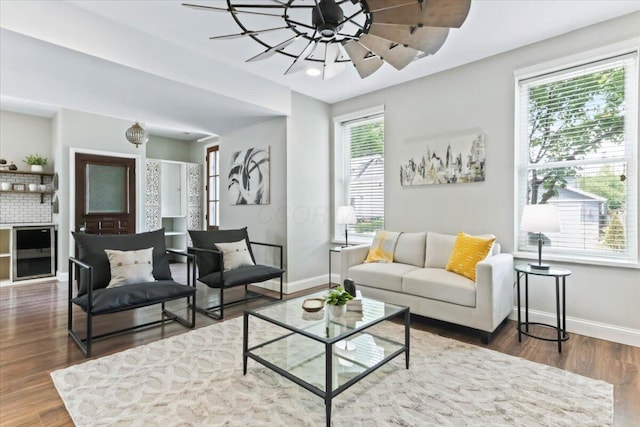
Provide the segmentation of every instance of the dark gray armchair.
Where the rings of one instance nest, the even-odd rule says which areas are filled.
[[[147,233],[120,235],[95,235],[79,233],[73,233],[77,248],[78,258],[69,257],[68,324],[68,334],[80,348],[86,356],[90,356],[94,340],[157,324],[174,320],[190,328],[195,328],[195,310],[191,309],[191,317],[190,321],[171,312],[164,307],[166,302],[183,298],[187,298],[187,306],[195,303],[196,297],[194,255],[166,250],[164,233],[163,229]],[[154,281],[129,284],[116,287],[107,287],[111,278],[110,264],[105,249],[124,251],[140,250],[152,248],[153,269],[152,273]],[[93,334],[92,323],[93,317],[149,306],[161,303],[161,319],[127,328],[95,336]],[[169,266],[169,253],[187,258],[187,284],[180,284],[173,280]],[[73,329],[73,304],[80,307],[86,314],[86,338],[80,338]],[[77,272],[77,295],[73,297],[74,272]]]
[[[198,271],[198,280],[211,288],[219,288],[219,304],[207,308],[195,307],[198,311],[214,319],[224,319],[224,307],[261,297],[271,299],[276,299],[264,294],[251,291],[246,287],[250,284],[280,278],[279,299],[283,299],[283,249],[282,245],[256,242],[250,242],[246,227],[241,229],[201,231],[188,231],[194,246],[189,248],[189,252],[195,254]],[[225,271],[224,267],[225,263],[223,253],[215,245],[219,243],[227,243],[236,242],[244,240],[254,265],[244,265]],[[255,263],[255,259],[252,249],[252,245],[256,245],[279,249],[280,268]],[[224,296],[224,290],[231,287],[245,286],[245,298],[225,303]]]

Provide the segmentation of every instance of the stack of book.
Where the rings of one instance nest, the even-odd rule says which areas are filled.
[[[361,291],[357,290],[356,291],[356,296],[351,300],[346,303],[347,308],[346,309],[347,311],[362,312],[363,310],[362,299],[362,295]]]

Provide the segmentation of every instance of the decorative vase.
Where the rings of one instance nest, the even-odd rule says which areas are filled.
[[[43,172],[43,166],[41,165],[31,165],[31,171],[34,172]]]
[[[344,305],[328,305],[329,309],[329,313],[331,317],[335,318],[339,318],[340,317],[344,314],[346,313],[346,305],[342,304]]]

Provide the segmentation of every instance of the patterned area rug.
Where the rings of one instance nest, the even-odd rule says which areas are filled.
[[[242,375],[242,318],[237,318],[50,373],[76,426],[325,426],[325,410],[323,400],[254,361],[249,360],[247,376]],[[460,426],[465,425],[498,426],[610,426],[613,421],[613,386],[565,371],[417,330],[411,330],[411,367],[406,371],[404,357],[400,356],[340,394],[333,401],[332,426]],[[250,336],[265,340],[281,334],[281,329],[256,321],[250,324]],[[376,326],[375,334],[403,337],[402,326],[390,323]]]

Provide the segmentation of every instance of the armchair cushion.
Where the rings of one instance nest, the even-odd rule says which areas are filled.
[[[152,254],[153,248],[146,249],[131,251],[121,251],[106,249],[105,251],[109,260],[111,279],[107,287],[114,287],[138,283],[155,281],[152,274],[153,266]]]
[[[109,284],[111,278],[109,261],[105,249],[126,251],[153,248],[153,269],[152,273],[155,280],[172,280],[169,264],[169,258],[166,254],[164,228],[155,231],[136,234],[110,235],[96,235],[72,232],[78,251],[78,259],[92,266],[93,270],[92,290],[104,288]],[[87,292],[88,278],[85,271],[81,271],[78,280],[78,294],[81,295]]]
[[[162,281],[141,283],[118,287],[93,290],[93,302],[91,313],[95,315],[116,312],[144,306],[174,299],[193,295],[196,291],[195,287],[180,284],[170,280],[164,280]],[[72,302],[78,305],[86,312],[88,306],[87,301],[89,295],[85,294],[72,299]]]
[[[255,265],[252,259],[247,246],[245,240],[241,240],[237,242],[227,243],[217,243],[216,246],[218,250],[222,252],[223,256],[224,272],[245,265]]]
[[[239,241],[244,239],[252,260],[255,264],[255,258],[252,251],[246,227],[239,229],[208,231],[202,231],[188,230],[195,248],[211,249],[215,249],[217,243],[230,243]],[[202,276],[219,271],[220,269],[218,258],[215,254],[202,252],[198,254],[196,261],[199,273]]]
[[[234,269],[226,271],[222,273],[225,288],[243,285],[253,283],[257,283],[280,277],[285,271],[275,267],[260,265],[245,265]],[[198,280],[213,288],[220,288],[220,272],[217,271],[200,277]]]

